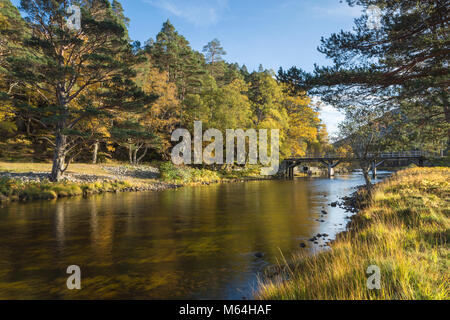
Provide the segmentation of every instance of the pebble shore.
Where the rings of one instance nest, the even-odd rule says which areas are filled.
[[[129,180],[130,178],[143,179],[158,179],[160,175],[159,169],[149,166],[102,166],[102,169],[110,174],[101,175],[85,174],[68,173],[64,175],[63,181],[75,183],[91,183],[108,180],[108,181],[125,180]],[[49,180],[49,172],[26,172],[22,173],[8,172],[0,172],[0,178],[6,178],[15,179],[24,182],[43,182]]]

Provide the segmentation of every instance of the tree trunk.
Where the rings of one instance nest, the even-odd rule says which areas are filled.
[[[99,141],[97,140],[94,145],[93,155],[92,159],[92,163],[95,164],[97,163],[97,159],[99,146]]]
[[[133,153],[133,164],[136,165],[137,163],[137,154],[139,149],[138,148],[137,146]]]
[[[66,148],[67,137],[64,135],[60,133],[59,132],[56,136],[55,147],[51,174],[50,179],[53,182],[57,182],[61,180],[63,173],[65,169],[65,159],[66,153],[65,146]]]
[[[371,179],[369,171],[370,169],[366,166],[365,165],[362,169],[364,178],[365,179],[366,187],[367,192],[369,197],[371,196],[372,192],[373,184],[372,186]]]
[[[130,164],[133,164],[132,148],[132,147],[133,146],[129,145],[129,158]]]
[[[443,104],[445,117],[447,125],[450,125],[450,105],[449,105],[447,97],[448,97],[446,93],[445,92],[442,96],[443,100]],[[447,131],[447,150],[445,151],[449,152],[450,150],[450,127]]]
[[[148,151],[148,147],[145,147],[143,154],[137,159],[137,164],[138,164],[143,160],[146,155]]]

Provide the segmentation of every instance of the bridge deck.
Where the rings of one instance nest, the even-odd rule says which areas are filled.
[[[306,162],[321,162],[327,166],[328,174],[329,178],[334,175],[334,168],[339,164],[343,162],[350,162],[360,160],[353,156],[332,154],[322,155],[315,155],[309,154],[302,157],[292,157],[284,160],[280,169],[286,177],[293,179],[294,177],[294,168]],[[432,157],[442,157],[443,153],[434,153],[419,151],[401,151],[403,152],[398,152],[371,154],[366,155],[365,159],[372,162],[371,168],[372,167],[373,176],[375,179],[376,175],[377,167],[382,164],[386,160],[416,160],[419,166],[422,166],[425,160]]]
[[[410,151],[406,152],[397,152],[374,154],[368,154],[366,159],[375,160],[391,160],[414,159],[423,159],[431,157],[440,157],[440,153],[434,153],[419,151]],[[293,162],[298,162],[302,161],[306,162],[317,161],[354,161],[358,160],[358,158],[345,155],[307,155],[303,157],[293,157],[285,159],[286,161]]]

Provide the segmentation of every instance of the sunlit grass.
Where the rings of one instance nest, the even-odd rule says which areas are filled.
[[[112,174],[103,168],[102,164],[71,164],[67,173],[70,174],[91,175],[99,178],[97,182],[88,183],[63,181],[55,184],[45,180],[40,182],[24,182],[18,179],[4,177],[0,179],[0,202],[34,200],[49,200],[66,197],[107,192],[119,192],[132,188],[142,190],[146,190],[153,184],[165,184],[188,185],[207,184],[232,181],[244,179],[260,178],[258,166],[247,167],[240,170],[228,171],[224,170],[220,171],[184,166],[176,166],[169,162],[160,162],[155,165],[160,167],[161,175],[161,179],[128,177],[119,179],[111,178]],[[51,163],[14,163],[0,162],[0,172],[23,173],[51,172]],[[116,166],[135,168],[129,164],[119,163],[108,163],[107,167]]]
[[[4,162],[0,162],[0,172],[13,172],[17,173],[34,172],[50,172],[52,167],[52,163],[26,163]],[[67,173],[88,174],[106,175],[109,173],[102,169],[102,165],[98,164],[84,164],[72,163],[68,168]],[[108,163],[108,166],[122,165],[120,164]]]
[[[3,198],[2,201],[48,200],[65,197],[108,192],[118,192],[133,187],[132,183],[125,181],[100,181],[93,183],[75,183],[67,182],[53,183],[48,181],[38,182],[23,182],[16,179],[4,178],[0,178],[0,194]]]
[[[176,166],[169,162],[165,162],[160,165],[161,177],[163,181],[173,183],[184,185],[201,184],[205,184],[229,181],[234,180],[253,178],[261,178],[259,168],[258,166],[246,167],[241,170],[237,171],[236,170],[232,171],[220,170],[220,171],[205,169],[207,168],[197,168],[186,166]]]
[[[390,179],[376,186],[372,199],[368,207],[358,214],[352,222],[351,231],[341,234],[332,246],[332,250],[312,256],[300,253],[292,257],[289,262],[277,268],[276,276],[262,279],[256,297],[262,299],[450,299],[449,267],[450,249],[448,245],[450,220],[450,168],[411,168],[394,174]],[[369,265],[377,265],[381,271],[381,290],[369,290],[366,285],[367,278],[366,271]]]

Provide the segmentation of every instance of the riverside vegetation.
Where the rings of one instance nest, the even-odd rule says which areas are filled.
[[[66,197],[112,192],[137,191],[156,191],[188,185],[197,185],[248,180],[265,179],[259,175],[259,166],[247,167],[237,170],[225,170],[215,171],[202,168],[196,168],[185,166],[176,166],[169,162],[156,163],[156,167],[148,166],[135,166],[119,164],[99,165],[75,164],[71,166],[71,170],[66,176],[64,180],[59,182],[51,182],[48,178],[48,172],[49,164],[0,163],[0,202],[4,203],[17,201],[40,200],[49,200]]]
[[[9,0],[0,0],[0,105],[0,159],[12,162],[52,162],[49,179],[55,182],[64,180],[67,167],[71,170],[72,163],[124,162],[128,161],[133,165],[170,159],[172,146],[171,135],[177,129],[187,129],[192,133],[195,120],[204,123],[203,130],[216,129],[225,134],[227,129],[280,129],[280,157],[301,156],[307,153],[319,153],[331,148],[325,124],[319,118],[320,107],[304,91],[294,90],[292,85],[278,81],[273,70],[262,67],[250,72],[245,65],[225,61],[226,52],[217,38],[208,42],[201,52],[194,50],[186,39],[168,19],[157,34],[149,34],[145,45],[131,40],[128,31],[129,21],[120,2],[99,0],[77,3],[81,9],[82,33],[72,32],[66,25],[66,12],[71,1],[21,1],[22,14]],[[199,171],[186,171],[192,176],[199,177]]]
[[[332,250],[310,256],[301,252],[295,255],[286,263],[277,267],[274,275],[263,278],[256,297],[262,299],[450,299],[449,264],[450,249],[448,245],[450,221],[450,168],[437,167],[435,168],[412,168],[397,172],[391,177],[374,188],[372,198],[358,214],[354,216],[349,226],[349,231],[340,234],[332,245]],[[366,285],[367,278],[366,271],[369,265],[377,265],[381,271],[381,290],[369,290]]]

